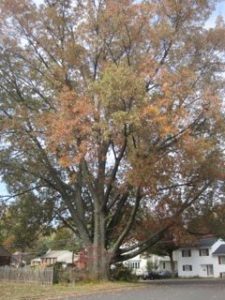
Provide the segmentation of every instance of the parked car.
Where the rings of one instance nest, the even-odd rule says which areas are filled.
[[[144,280],[150,279],[149,280],[159,279],[161,278],[159,272],[156,272],[152,271],[150,272],[145,272],[142,277],[143,281]]]
[[[153,271],[149,272],[145,272],[142,277],[143,280],[147,280],[147,279],[151,280],[158,279],[164,279],[171,278],[172,276],[172,272],[168,271],[161,271],[159,272]]]
[[[159,275],[161,279],[171,278],[172,277],[172,273],[169,271],[163,271],[159,272]]]

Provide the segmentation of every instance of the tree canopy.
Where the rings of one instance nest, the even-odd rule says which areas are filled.
[[[214,29],[206,29],[204,25],[211,12],[216,1],[202,0],[146,0],[141,1],[123,0],[119,1],[111,0],[46,0],[44,4],[38,7],[30,0],[2,0],[0,10],[0,76],[1,174],[11,193],[22,195],[27,192],[41,202],[54,203],[54,213],[79,235],[89,252],[91,272],[97,277],[106,277],[109,264],[132,257],[156,243],[183,212],[196,202],[203,203],[215,189],[219,192],[222,185],[224,160],[223,150],[224,124],[223,110],[225,29],[221,19]],[[143,212],[156,215],[159,229],[140,242],[132,240],[134,229]]]

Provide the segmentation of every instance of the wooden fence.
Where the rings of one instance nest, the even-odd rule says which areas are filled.
[[[14,268],[6,266],[4,267],[0,267],[0,281],[10,281],[28,283],[37,283],[44,284],[48,285],[53,284],[54,271],[53,268],[38,269],[34,268],[27,267],[21,268]]]

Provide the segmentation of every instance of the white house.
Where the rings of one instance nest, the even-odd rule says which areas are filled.
[[[124,262],[124,265],[132,269],[133,273],[137,275],[137,276],[141,276],[145,274],[148,270],[147,265],[149,261],[152,266],[152,270],[157,272],[164,271],[171,271],[171,265],[170,260],[168,256],[160,256],[152,254],[148,255],[141,254]],[[176,253],[174,253],[175,269],[176,270],[177,270]]]
[[[32,266],[39,265],[45,266],[52,265],[58,262],[63,264],[66,265],[71,264],[77,260],[78,259],[77,255],[74,255],[73,252],[66,250],[48,250],[46,254],[38,258],[33,259],[31,262],[31,264]]]
[[[225,277],[225,241],[220,239],[212,238],[206,238],[200,240],[194,245],[188,247],[186,246],[175,251],[176,252],[178,267],[178,276],[181,277],[196,277],[194,276],[203,277]]]

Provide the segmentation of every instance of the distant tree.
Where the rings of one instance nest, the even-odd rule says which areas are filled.
[[[8,206],[1,220],[1,224],[4,231],[2,239],[3,244],[12,251],[20,250],[21,251],[25,251],[31,249],[37,238],[39,237],[40,233],[47,233],[51,227],[52,213],[52,205],[50,201],[44,203],[40,203],[40,201],[35,196],[30,194],[25,194],[27,195],[23,195],[23,199],[17,200],[9,205]]]
[[[0,245],[2,244],[4,240],[4,236],[5,230],[4,224],[2,220],[2,218],[4,214],[5,209],[5,205],[4,204],[0,202]]]
[[[58,228],[52,235],[52,239],[49,245],[51,249],[60,250],[60,249],[65,250],[70,250],[76,252],[78,252],[81,248],[82,246],[80,242],[80,239],[77,237],[75,235],[70,229],[62,227],[63,228]]]
[[[223,204],[218,204],[214,206],[206,208],[198,214],[198,216],[192,217],[191,221],[190,221],[188,229],[191,234],[199,236],[210,235],[212,235],[225,240],[225,205]]]
[[[82,249],[82,245],[79,238],[75,236],[75,235],[70,229],[63,227],[55,229],[52,229],[51,233],[47,235],[40,235],[39,237],[33,245],[32,249],[36,252],[37,256],[40,256],[44,254],[49,250],[68,250],[72,251],[76,254]]]
[[[94,278],[107,279],[110,264],[128,259],[155,245],[183,212],[197,201],[204,202],[213,185],[224,179],[221,174],[224,157],[222,148],[224,133],[224,117],[222,107],[224,88],[224,67],[225,30],[223,26],[208,30],[203,26],[212,11],[215,1],[205,0],[150,0],[144,1],[116,0],[47,0],[39,8],[30,0],[1,0],[0,21],[0,74],[1,174],[12,194],[19,194],[33,191],[33,195],[41,202],[47,200],[54,202],[54,211],[74,232],[78,232],[83,244],[89,252],[89,268]],[[145,208],[158,215],[159,229],[140,242],[128,243],[133,237],[135,226]],[[21,232],[21,239],[26,238]]]

